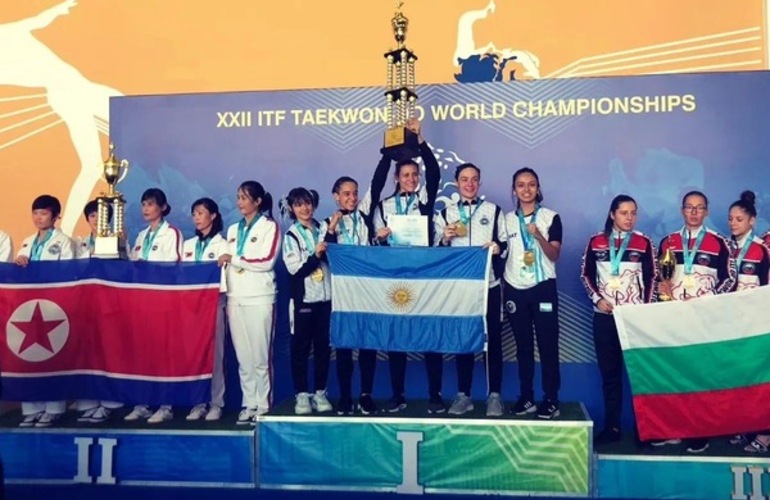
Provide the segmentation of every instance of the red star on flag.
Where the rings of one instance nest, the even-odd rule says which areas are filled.
[[[65,321],[64,319],[50,320],[44,320],[39,302],[35,306],[32,316],[29,321],[11,321],[15,326],[25,334],[23,341],[19,349],[19,355],[36,343],[53,354],[54,350],[48,334]]]

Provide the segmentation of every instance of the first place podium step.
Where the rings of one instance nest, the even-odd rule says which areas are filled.
[[[260,488],[289,489],[388,491],[403,493],[444,493],[573,496],[590,496],[591,490],[593,424],[582,404],[562,404],[562,418],[551,420],[513,417],[491,418],[431,416],[419,411],[421,404],[410,402],[410,412],[399,416],[351,417],[324,416],[300,417],[292,415],[290,407],[280,408],[261,418],[258,427],[258,483]]]

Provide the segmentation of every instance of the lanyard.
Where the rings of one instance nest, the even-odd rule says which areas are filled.
[[[612,276],[619,276],[620,264],[624,254],[629,244],[631,237],[631,232],[627,232],[620,245],[616,250],[616,240],[620,238],[615,237],[614,232],[611,236],[611,239],[609,243],[609,250]]]
[[[148,228],[144,238],[142,250],[142,259],[146,261],[148,260],[150,251],[151,251],[153,243],[157,235],[161,229],[166,223],[164,220],[158,226],[154,232],[151,228]]]
[[[741,266],[742,262],[745,257],[747,252],[750,247],[753,240],[753,233],[751,230],[747,236],[746,235],[746,240],[743,245],[736,259],[736,268],[738,273],[740,273]]]
[[[49,229],[46,235],[41,242],[39,235],[34,238],[32,247],[31,251],[30,260],[35,261],[40,260],[42,254],[42,250],[53,235],[54,231],[53,229]]]
[[[344,221],[344,216],[339,220],[340,233],[343,237],[344,244],[351,245],[360,244],[359,237],[357,229],[358,225],[358,211],[356,210],[350,215],[352,222],[352,231],[349,233],[346,228]]]
[[[200,263],[203,259],[203,256],[206,249],[213,238],[214,237],[209,237],[211,236],[202,239],[200,238],[196,241],[195,254],[195,261]]]
[[[519,222],[520,228],[520,233],[523,247],[525,251],[531,251],[534,245],[534,237],[527,231],[522,209],[520,208],[516,211]],[[530,223],[534,224],[536,221],[537,212],[539,211],[540,206],[538,205],[532,215]]]
[[[237,237],[236,252],[237,256],[243,256],[244,252],[244,249],[247,237],[251,229],[257,221],[261,218],[262,214],[259,214],[254,217],[247,226],[245,218],[240,221],[238,226],[237,233]]]
[[[416,193],[410,193],[407,200],[405,208],[401,206],[401,198],[403,194],[400,193],[396,195],[395,203],[396,207],[396,215],[407,215],[409,210],[413,203],[416,196]]]
[[[476,205],[474,210],[471,212],[469,208],[469,215],[464,214],[464,205],[462,202],[458,204],[458,208],[459,216],[462,222],[467,226],[470,222],[475,214],[481,206],[483,202],[479,201]]]
[[[689,248],[689,242],[690,238],[685,236],[685,229],[683,229],[681,235],[682,239],[684,271],[686,275],[692,274],[695,258],[705,236],[706,232],[705,228],[701,228],[692,249]]]
[[[318,240],[319,232],[318,228],[314,226],[310,230],[298,222],[295,222],[295,226],[302,237],[305,243],[307,251],[311,255],[315,253],[315,247]]]

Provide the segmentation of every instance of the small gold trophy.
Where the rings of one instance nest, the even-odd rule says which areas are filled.
[[[662,282],[669,283],[673,277],[676,265],[676,259],[670,247],[667,247],[666,249],[659,259],[660,274]],[[669,294],[659,293],[659,301],[671,301],[672,297]]]
[[[129,167],[129,163],[126,159],[118,160],[115,155],[114,144],[109,144],[110,154],[108,158],[103,164],[103,177],[108,186],[108,191],[97,198],[97,232],[94,244],[93,257],[111,259],[127,259],[124,213],[125,215],[125,201],[121,193],[116,190],[116,185],[124,179]],[[110,226],[109,211],[111,205],[113,213],[112,226]]]
[[[408,120],[414,116],[417,97],[415,90],[415,64],[417,57],[405,44],[409,21],[400,10],[404,2],[399,1],[396,7],[397,11],[391,21],[397,48],[384,54],[387,62],[387,80],[385,96],[387,103],[386,111],[388,126],[384,136],[384,146],[380,152],[396,161],[406,159],[410,159],[419,156],[418,135],[405,127]]]

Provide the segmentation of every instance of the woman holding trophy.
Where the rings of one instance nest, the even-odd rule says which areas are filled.
[[[426,184],[420,187],[420,166],[412,159],[397,161],[395,174],[396,190],[393,195],[379,202],[373,198],[372,202],[376,204],[373,217],[376,244],[396,246],[402,245],[431,246],[434,238],[434,207],[440,180],[440,167],[431,149],[422,137],[419,119],[412,118],[407,121],[407,129],[418,136],[419,152],[425,166]],[[407,356],[405,352],[388,352],[393,397],[387,405],[386,411],[393,413],[406,409],[406,401],[404,396]],[[439,353],[424,353],[429,387],[428,413],[444,413],[446,408],[441,396],[443,354]]]
[[[637,203],[631,196],[622,194],[615,197],[611,202],[603,231],[591,237],[585,250],[582,262],[581,277],[589,298],[594,305],[593,326],[593,338],[598,365],[601,374],[605,411],[604,429],[594,438],[595,445],[619,441],[621,436],[623,354],[613,316],[613,309],[618,306],[653,302],[655,289],[654,284],[656,277],[655,250],[650,239],[634,229],[637,221]]]
[[[143,217],[149,225],[138,234],[133,248],[129,253],[131,259],[152,262],[180,262],[181,258],[183,238],[181,232],[165,220],[171,210],[164,192],[156,187],[145,190],[141,198],[141,208]],[[136,405],[132,411],[123,418],[127,421],[133,421],[144,419],[153,424],[164,422],[173,418],[173,410],[171,405],[162,405],[156,412],[152,413],[147,405]]]
[[[661,280],[658,284],[658,292],[661,300],[689,300],[706,295],[726,293],[732,290],[735,284],[735,262],[732,257],[728,240],[723,236],[705,226],[705,220],[708,215],[708,198],[701,191],[690,191],[682,198],[682,213],[684,225],[680,230],[663,237],[659,247],[659,259],[662,263],[671,255],[673,259],[673,271],[670,276],[664,276],[661,269]],[[709,445],[707,438],[689,439],[686,450],[691,453],[699,453],[705,451]],[[669,444],[679,444],[681,439],[652,440],[652,446],[663,446]]]

